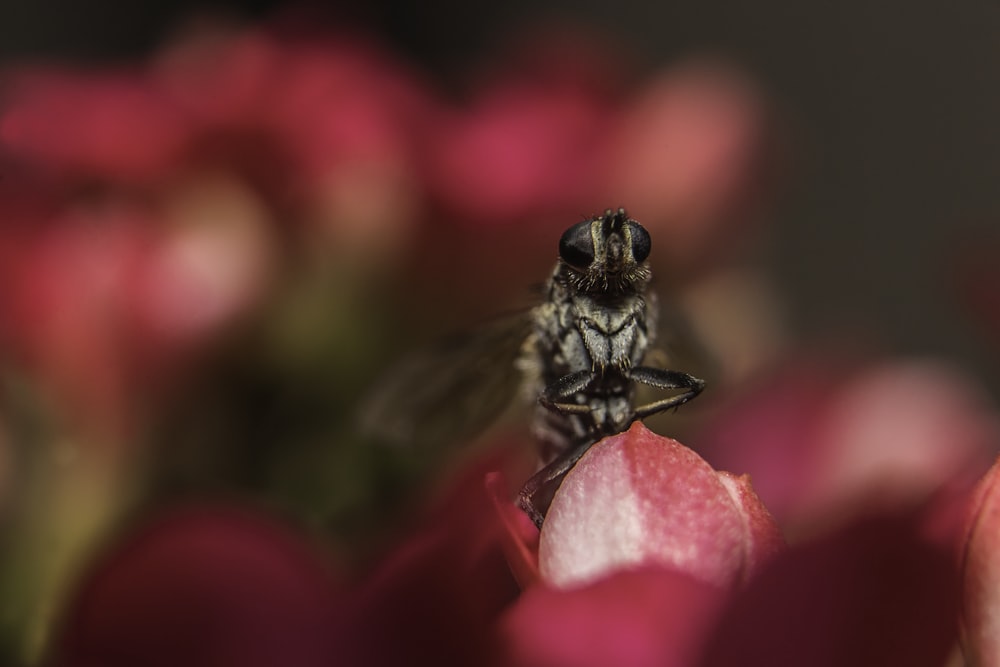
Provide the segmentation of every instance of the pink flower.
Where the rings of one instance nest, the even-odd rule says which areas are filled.
[[[764,162],[769,149],[768,112],[763,96],[749,79],[729,67],[706,62],[694,62],[660,73],[626,102],[607,141],[603,175],[599,180],[608,196],[618,197],[644,224],[655,238],[657,262],[674,271],[689,271],[707,260],[727,256],[745,235],[762,191],[769,185]]]
[[[817,667],[905,665],[913,667],[941,667],[953,650],[957,636],[958,595],[953,541],[940,539],[931,528],[923,511],[858,520],[816,541],[796,545],[769,562],[744,590],[735,594],[705,643],[699,667],[790,665],[808,665]]]
[[[26,69],[8,73],[0,81],[4,94],[0,110],[0,151],[23,161],[29,170],[55,172],[63,176],[91,178],[108,176],[131,183],[143,183],[159,177],[178,160],[187,148],[190,137],[190,123],[136,70],[84,72],[52,69]]]
[[[48,664],[66,667],[89,665],[243,665],[248,667],[287,664],[324,667],[337,663],[336,641],[330,630],[341,611],[338,585],[330,567],[313,544],[278,522],[241,509],[215,506],[177,509],[158,517],[111,549],[89,573],[63,613]]]
[[[499,629],[505,664],[541,666],[634,665],[692,665],[732,590],[742,585],[784,546],[776,526],[745,478],[717,472],[696,454],[675,441],[653,434],[638,422],[626,432],[597,442],[568,474],[557,491],[541,531],[536,567],[530,525],[505,516],[508,533],[507,553],[526,593],[502,616]]]
[[[387,554],[352,588],[346,602],[351,613],[333,631],[342,639],[342,663],[364,665],[488,665],[496,650],[494,627],[500,612],[516,598],[518,591],[500,547],[501,524],[483,487],[484,474],[498,465],[499,456],[491,456],[466,468],[457,480],[453,481]]]
[[[531,585],[501,617],[499,628],[504,664],[558,667],[610,664],[715,666],[793,664],[824,665],[941,665],[956,639],[957,592],[954,559],[954,531],[940,529],[934,507],[852,522],[822,538],[781,551],[775,525],[755,495],[736,503],[725,488],[733,479],[715,471],[689,451],[636,425],[629,432],[597,443],[558,490],[540,538],[541,581]],[[547,583],[553,569],[560,577],[577,559],[605,569],[583,581]],[[606,553],[634,551],[626,566]]]
[[[504,664],[525,667],[583,667],[612,664],[708,667],[737,664],[750,666],[805,665],[820,667],[898,665],[940,667],[953,648],[956,635],[957,590],[951,548],[928,537],[918,518],[904,516],[859,522],[813,543],[794,546],[767,562],[744,589],[727,592],[668,568],[651,567],[619,572],[579,588],[564,590],[541,586],[530,589],[502,616],[499,628]]]
[[[430,154],[431,187],[440,192],[448,207],[464,219],[511,222],[552,210],[561,211],[571,206],[592,208],[596,203],[594,194],[588,191],[599,159],[598,142],[606,124],[605,112],[597,102],[576,92],[557,89],[539,89],[529,85],[508,84],[491,90],[467,113],[455,114],[445,120]]]
[[[193,32],[164,50],[153,63],[151,76],[171,102],[188,114],[198,129],[195,160],[223,164],[247,178],[277,205],[292,207],[292,214],[312,235],[349,256],[357,249],[369,255],[396,247],[407,239],[406,231],[419,206],[420,186],[415,163],[416,147],[434,104],[417,77],[372,44],[353,36],[341,35],[322,40],[312,36],[283,36],[277,31],[254,30],[232,32],[216,27]]]
[[[705,582],[722,587],[745,583],[760,564],[780,549],[782,541],[776,525],[751,488],[747,478],[716,472],[699,456],[676,441],[657,436],[637,421],[626,433],[604,439],[592,447],[566,477],[555,496],[541,532],[539,563],[542,580],[559,587],[575,586],[600,578],[615,570],[653,564],[669,566]]]
[[[92,665],[302,665],[456,665],[487,664],[496,652],[494,624],[501,611],[513,601],[518,592],[499,547],[500,526],[482,486],[483,474],[497,465],[497,456],[470,467],[431,504],[412,516],[406,531],[381,556],[358,559],[353,577],[316,542],[256,510],[212,503],[177,508],[151,517],[103,551],[71,591],[51,642],[51,664],[61,667]]]
[[[993,667],[1000,664],[1000,503],[998,499],[1000,465],[998,461],[980,481],[970,506],[969,527],[962,555],[962,614],[963,638],[967,657],[971,663],[982,667]]]
[[[499,628],[503,664],[527,667],[601,667],[608,665],[628,665],[632,667],[682,667],[694,665],[707,634],[724,604],[725,595],[717,588],[669,568],[650,567],[616,572],[577,589],[563,590],[540,586],[528,590],[501,618]]]
[[[135,419],[143,399],[158,392],[189,361],[194,351],[207,347],[261,300],[274,262],[270,235],[258,203],[236,183],[206,179],[174,190],[160,209],[112,199],[100,205],[70,207],[55,214],[10,205],[0,230],[0,345],[55,394],[66,413],[101,430],[115,431]]]
[[[680,445],[639,428],[602,442],[557,503],[552,540],[589,541],[599,550],[623,534],[598,518],[593,534],[558,527],[570,517],[566,504],[585,504],[577,519],[592,520],[602,511],[590,510],[605,483],[650,486],[639,494],[649,502],[614,501],[604,510],[627,517],[636,513],[676,515],[670,521],[649,523],[649,540],[668,549],[651,549],[635,564],[611,563],[589,582],[557,587],[535,580],[519,596],[500,549],[501,536],[517,521],[500,521],[482,487],[483,471],[497,468],[497,459],[470,468],[392,551],[351,586],[332,584],[318,553],[289,531],[248,513],[200,509],[175,513],[150,525],[104,557],[72,596],[53,646],[54,664],[287,664],[480,664],[567,667],[613,664],[690,666],[800,664],[823,666],[900,664],[931,667],[942,664],[956,637],[957,592],[953,546],[920,511],[852,523],[822,538],[780,551],[773,523],[755,497],[729,493],[730,478],[720,477]],[[718,575],[733,540],[745,544],[753,558],[730,559],[725,576]],[[733,512],[743,516],[744,530],[717,530]],[[687,533],[698,559],[676,558]],[[723,559],[711,551],[709,533],[718,537]],[[669,540],[655,532],[665,528],[685,531]],[[681,515],[704,517],[708,527],[685,521]],[[632,464],[641,461],[655,468],[645,475]],[[668,467],[680,480],[660,475]],[[505,496],[500,507],[513,508]]]
[[[867,365],[828,354],[829,362],[810,358],[792,363],[735,395],[697,440],[701,452],[715,465],[748,473],[762,499],[788,534],[796,537],[822,531],[857,514],[900,510],[917,506],[939,491],[967,489],[986,467],[991,452],[998,441],[998,420],[981,391],[956,371],[940,363],[923,361],[889,362]]]

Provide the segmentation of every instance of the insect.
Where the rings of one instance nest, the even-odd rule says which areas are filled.
[[[652,243],[648,232],[621,208],[579,222],[565,231],[559,242],[559,259],[545,289],[545,299],[528,313],[488,328],[472,339],[450,341],[434,352],[416,357],[396,372],[365,409],[365,421],[388,439],[410,441],[439,438],[456,428],[471,430],[504,407],[519,384],[538,400],[532,427],[544,466],[527,481],[518,494],[518,504],[539,528],[543,523],[548,502],[564,476],[597,440],[624,431],[633,421],[677,407],[697,396],[705,386],[703,380],[682,372],[641,365],[655,338],[656,298],[646,292],[651,276],[647,261]],[[635,407],[637,384],[664,390],[682,391]]]

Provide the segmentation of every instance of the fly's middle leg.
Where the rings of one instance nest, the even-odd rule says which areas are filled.
[[[565,475],[594,442],[596,438],[587,438],[584,442],[564,451],[548,464],[532,476],[524,485],[518,495],[518,504],[528,515],[537,527],[541,528],[551,497],[543,495],[544,491],[554,492]],[[538,399],[541,405],[555,413],[568,416],[573,415],[593,422],[594,418],[591,407],[585,403],[570,402],[571,398],[583,391],[594,381],[596,373],[584,370],[566,375],[544,388]],[[596,423],[592,423],[590,429],[593,434],[598,431]]]
[[[630,369],[629,378],[634,381],[661,389],[687,389],[683,393],[661,399],[638,407],[634,412],[634,419],[641,419],[679,406],[694,398],[704,389],[705,381],[683,372],[641,366]]]

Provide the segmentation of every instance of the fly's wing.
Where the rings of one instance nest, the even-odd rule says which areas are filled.
[[[531,331],[530,312],[496,321],[471,334],[452,337],[391,367],[361,406],[361,428],[364,436],[378,442],[404,446],[442,448],[461,440],[474,437],[492,423],[509,404],[521,385],[522,377],[517,365],[524,344]]]

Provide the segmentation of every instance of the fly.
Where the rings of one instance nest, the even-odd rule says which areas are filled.
[[[702,392],[704,381],[686,373],[641,365],[651,344],[655,327],[655,298],[646,292],[652,274],[646,261],[652,248],[649,233],[621,208],[576,224],[564,232],[559,242],[559,260],[547,286],[546,300],[531,312],[532,333],[525,345],[524,366],[537,369],[538,406],[533,429],[540,443],[543,461],[549,462],[526,482],[519,493],[518,504],[540,528],[546,507],[539,500],[544,488],[558,483],[588,449],[601,438],[624,431],[634,421],[682,405]],[[660,389],[680,389],[684,392],[634,407],[636,383]]]
[[[647,261],[651,248],[650,234],[621,208],[577,223],[564,232],[559,243],[559,260],[545,288],[545,300],[526,314],[494,324],[473,337],[451,341],[398,367],[362,409],[366,430],[380,439],[419,445],[468,436],[497,416],[520,386],[538,401],[532,427],[544,466],[525,483],[518,495],[518,504],[540,528],[552,494],[575,463],[598,439],[624,431],[632,422],[679,406],[701,393],[704,381],[683,372],[641,365],[653,343],[656,321],[655,295],[646,292],[652,276]],[[635,407],[636,385],[681,392]]]

